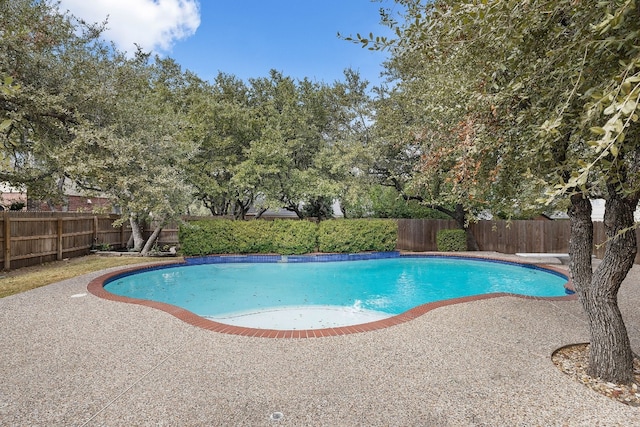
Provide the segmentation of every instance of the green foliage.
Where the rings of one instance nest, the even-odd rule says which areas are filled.
[[[231,75],[220,73],[215,79],[214,83],[210,84],[193,76],[189,77],[187,89],[183,95],[187,120],[189,124],[189,138],[198,143],[199,148],[185,169],[189,180],[196,189],[195,195],[210,211],[212,215],[233,215],[237,218],[243,218],[254,200],[258,190],[252,181],[239,179],[242,169],[240,165],[245,161],[251,144],[260,134],[260,122],[254,113],[250,98],[249,87],[241,80]]]
[[[147,251],[152,247],[145,244],[145,239],[136,226],[145,221],[152,221],[159,227],[171,221],[179,221],[192,199],[192,188],[185,180],[182,171],[188,162],[195,147],[183,132],[186,128],[184,116],[178,112],[180,106],[173,103],[175,95],[179,94],[184,75],[175,62],[158,58],[151,64],[147,55],[139,52],[133,59],[120,58],[109,76],[110,88],[118,94],[118,102],[106,102],[100,108],[110,113],[100,118],[101,126],[75,130],[75,137],[57,158],[65,167],[66,172],[79,186],[106,193],[122,211],[124,220],[132,222],[135,250]]]
[[[309,253],[315,251],[318,245],[318,227],[315,223],[308,221],[274,220],[271,224],[272,244],[273,252],[281,254],[300,254]]]
[[[260,189],[260,207],[284,208],[297,214],[299,218],[304,218],[304,213],[299,209],[303,202],[321,197],[332,199],[336,196],[333,182],[317,165],[317,157],[327,146],[329,142],[326,136],[332,113],[329,104],[331,90],[326,84],[314,82],[307,79],[296,81],[272,69],[269,78],[251,79],[251,90],[252,114],[260,122],[260,133],[251,141],[244,161],[238,165],[233,181],[235,185]]]
[[[355,253],[366,251],[388,251],[395,250],[397,241],[397,223],[391,220],[337,220],[323,221],[318,225],[309,221],[276,220],[272,221],[238,221],[217,219],[194,221],[180,226],[179,235],[181,249],[184,255],[235,254],[261,253],[302,254],[316,251],[318,247],[321,252]]]
[[[303,214],[306,218],[315,218],[318,220],[323,220],[333,218],[332,199],[325,197],[321,196],[306,201],[304,205],[302,210]]]
[[[236,253],[233,234],[234,232],[234,222],[227,220],[200,220],[181,225],[179,229],[179,236],[180,248],[184,255],[190,256],[197,255],[219,254]]]
[[[231,223],[230,238],[231,249],[226,250],[231,253],[268,253],[275,252],[272,244],[274,237],[271,223],[264,221],[236,221],[222,220]]]
[[[317,248],[317,225],[308,221],[277,220],[273,221],[236,221],[220,219],[195,221],[180,227],[179,235],[181,250],[187,256],[199,255],[224,254],[275,253],[282,254],[300,254],[312,252]]]
[[[459,252],[467,250],[467,243],[465,230],[459,229],[446,229],[438,231],[436,238],[437,250],[443,252]]]
[[[395,250],[397,243],[397,224],[394,220],[376,219],[355,219],[351,220],[333,220],[320,222],[318,236],[319,251],[324,252],[353,253],[367,251],[388,251]]]
[[[186,183],[182,172],[194,149],[186,134],[187,125],[181,112],[182,87],[186,77],[173,60],[157,58],[151,64],[149,54],[139,51],[131,58],[100,39],[103,25],[89,25],[59,10],[56,1],[0,1],[0,15],[4,19],[0,40],[0,78],[4,78],[0,94],[0,180],[27,189],[30,199],[58,201],[70,182],[89,195],[98,193],[109,197],[123,212],[123,221],[130,220],[137,223],[150,219],[160,226],[172,220],[179,220],[191,200],[191,187]],[[135,247],[142,250],[144,238],[134,230]]]
[[[2,19],[2,35],[0,39],[0,78],[3,82],[0,86],[0,153],[3,161],[0,167],[0,180],[27,188],[30,198],[45,198],[58,196],[60,192],[56,181],[64,175],[64,165],[57,158],[57,154],[64,149],[73,137],[72,130],[92,125],[87,116],[98,100],[97,95],[105,84],[100,75],[108,55],[98,40],[101,29],[74,22],[70,17],[60,14],[52,1],[6,0],[0,2],[0,15]]]
[[[640,35],[640,8],[635,0],[587,4],[570,0],[535,2],[516,0],[499,1],[445,0],[425,3],[418,0],[396,0],[402,7],[401,18],[384,21],[396,31],[398,39],[378,43],[380,47],[391,47],[392,58],[388,63],[389,72],[398,78],[398,85],[387,101],[405,118],[402,122],[391,116],[393,110],[380,116],[394,146],[408,133],[416,136],[406,144],[421,144],[420,153],[428,153],[417,166],[420,173],[414,184],[423,192],[467,200],[474,204],[487,201],[494,208],[521,210],[527,204],[533,207],[543,202],[552,204],[576,190],[588,196],[603,193],[608,185],[618,187],[623,195],[635,194],[640,186],[634,152],[640,133],[640,53],[636,41]]]
[[[327,189],[326,193],[333,194],[340,204],[341,213],[350,218],[364,216],[369,211],[362,203],[362,196],[367,194],[371,179],[368,173],[374,160],[379,154],[369,148],[374,140],[372,129],[376,119],[369,81],[361,79],[357,72],[349,69],[344,71],[345,81],[335,82],[328,95],[329,121],[324,133],[327,142],[315,160],[315,165],[319,172]]]
[[[394,218],[398,219],[403,218],[436,219],[451,219],[451,217],[434,209],[425,206],[416,200],[404,200],[395,188],[378,186],[374,186],[370,192],[372,204],[372,210],[371,217],[382,218]]]
[[[243,218],[252,204],[258,208],[284,208],[297,214],[299,218],[329,216],[330,212],[326,209],[335,199],[350,199],[357,191],[358,183],[352,172],[363,157],[363,138],[372,116],[369,110],[370,101],[366,92],[366,83],[353,71],[345,71],[346,82],[336,82],[333,86],[304,79],[299,81],[272,70],[268,77],[250,79],[248,83],[229,75],[219,74],[213,85],[192,78],[185,96],[185,109],[189,126],[189,137],[201,144],[186,169],[188,177],[196,189],[196,196],[216,215],[232,215],[236,218]],[[302,205],[310,207],[310,202],[318,202],[313,210],[300,209]]]
[[[107,243],[101,243],[97,245],[97,250],[102,251],[110,251],[111,249],[111,245]]]

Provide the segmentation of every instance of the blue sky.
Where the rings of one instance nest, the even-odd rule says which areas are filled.
[[[306,77],[327,82],[342,78],[343,68],[352,67],[369,80],[378,79],[384,54],[367,50],[337,37],[337,31],[343,34],[367,33],[380,29],[378,10],[381,4],[363,0],[277,0],[213,1],[201,1],[201,23],[194,37],[175,44],[171,57],[204,78],[212,78],[220,70],[242,78],[266,76],[272,68],[296,78]]]
[[[102,21],[108,16],[109,31],[104,36],[114,41],[121,50],[134,52],[134,41],[147,50],[174,58],[178,63],[205,79],[211,80],[221,71],[244,79],[267,76],[271,68],[297,79],[308,78],[329,83],[342,79],[344,69],[350,67],[360,72],[361,76],[375,84],[381,81],[380,74],[386,54],[367,50],[337,37],[338,32],[344,35],[383,33],[385,29],[379,23],[379,8],[393,6],[392,2],[373,2],[367,0],[103,0],[62,0],[61,8],[89,21]]]

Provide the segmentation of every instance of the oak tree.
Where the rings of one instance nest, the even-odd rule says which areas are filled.
[[[403,91],[404,105],[420,114],[420,102],[433,99],[439,100],[423,110],[422,123],[445,117],[443,130],[448,133],[422,145],[423,154],[446,154],[437,163],[448,162],[447,170],[457,174],[459,162],[464,166],[462,180],[450,177],[449,185],[466,187],[469,195],[478,194],[490,206],[515,211],[523,208],[567,205],[571,224],[570,255],[573,281],[588,318],[591,334],[590,373],[609,381],[627,383],[632,380],[632,351],[617,301],[618,289],[633,264],[637,249],[633,213],[640,197],[640,150],[638,122],[640,107],[640,54],[637,42],[640,35],[640,9],[634,0],[589,4],[568,0],[538,2],[511,0],[456,1],[442,0],[427,3],[411,0],[396,0],[404,9],[399,19],[383,13],[384,21],[396,31],[396,40],[364,38],[361,43],[392,49],[391,70],[401,70],[400,78],[411,90]],[[606,198],[604,223],[608,238],[604,257],[594,271],[592,264],[593,231],[590,198]],[[425,188],[435,179],[431,167],[422,167]],[[459,111],[446,102],[447,93],[461,102]],[[434,114],[433,109],[440,102],[446,107]],[[423,135],[421,128],[413,128],[419,141]],[[455,122],[462,131],[456,132]]]

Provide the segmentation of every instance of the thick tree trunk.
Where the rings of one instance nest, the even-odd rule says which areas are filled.
[[[163,228],[161,225],[157,225],[152,234],[147,241],[144,246],[141,252],[141,256],[146,256],[150,251],[158,237]]]
[[[626,328],[617,304],[617,295],[622,282],[633,265],[637,250],[637,246],[633,215],[637,205],[637,201],[617,197],[612,190],[605,206],[604,224],[608,240],[602,262],[595,271],[592,281],[592,297],[585,300],[593,305],[589,311],[591,338],[592,336],[589,372],[593,375],[615,383],[630,383],[633,378],[633,356]]]
[[[588,318],[590,334],[590,345],[589,374],[607,381],[624,384],[630,383],[633,378],[633,356],[625,325],[618,307],[617,296],[621,284],[633,264],[636,252],[636,240],[633,225],[633,213],[637,204],[637,200],[624,199],[617,195],[614,188],[610,188],[609,198],[606,203],[604,225],[608,237],[604,258],[593,274],[591,260],[593,241],[593,225],[591,219],[591,206],[589,200],[578,195],[572,196],[569,214],[571,221],[571,238],[570,243],[571,271],[575,287]]]
[[[130,216],[130,223],[132,231],[132,235],[134,243],[133,247],[133,251],[137,252],[141,251],[144,245],[144,239],[141,228],[134,216]]]
[[[570,240],[569,244],[570,266],[571,273],[574,285],[579,296],[583,294],[585,289],[587,289],[591,286],[592,276],[593,231],[593,223],[591,217],[592,211],[592,207],[589,199],[585,198],[580,194],[575,194],[570,199],[571,203],[568,212],[570,220]]]

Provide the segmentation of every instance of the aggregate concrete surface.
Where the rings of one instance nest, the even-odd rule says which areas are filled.
[[[191,326],[164,312],[152,308],[100,299],[86,292],[88,281],[110,270],[105,270],[0,299],[0,426],[448,426],[640,426],[640,408],[630,407],[596,393],[563,374],[551,363],[551,352],[564,345],[588,341],[587,325],[579,302],[524,299],[515,297],[502,297],[438,308],[410,322],[385,329],[351,335],[304,339],[269,339],[220,334]],[[640,354],[640,266],[634,266],[618,295],[634,351]]]

